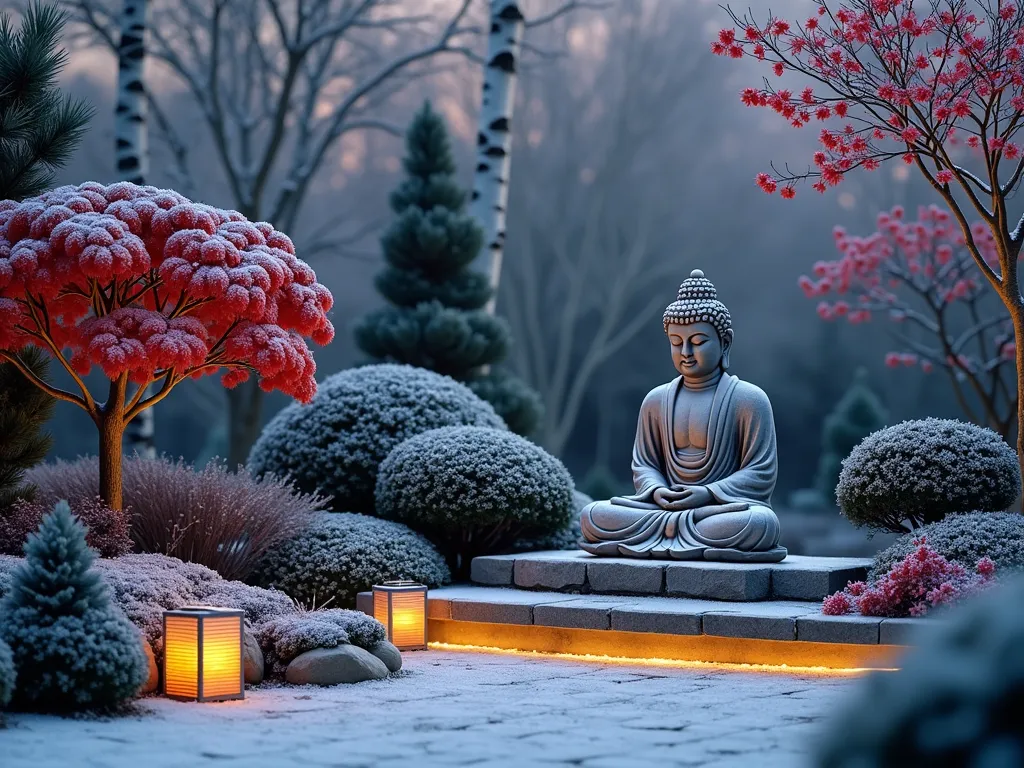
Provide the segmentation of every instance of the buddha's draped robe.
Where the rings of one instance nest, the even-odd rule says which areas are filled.
[[[678,451],[674,438],[674,413],[677,397],[687,397],[680,377],[649,392],[641,407],[632,459],[635,494],[587,504],[581,514],[582,549],[597,555],[685,559],[777,561],[786,557],[786,549],[779,547],[780,525],[770,503],[777,476],[777,446],[772,410],[767,395],[759,388],[725,372],[717,385],[707,428],[707,447],[703,453]],[[653,501],[654,490],[675,485],[702,485],[711,493],[713,503],[700,509],[699,522],[694,519],[697,510],[666,511]]]

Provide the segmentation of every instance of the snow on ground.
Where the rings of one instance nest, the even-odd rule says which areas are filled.
[[[651,766],[794,768],[802,764],[820,723],[855,681],[848,677],[739,671],[712,667],[680,668],[631,666],[457,651],[405,653],[405,670],[391,679],[330,688],[278,687],[249,690],[244,701],[198,704],[151,698],[140,703],[145,714],[108,720],[63,719],[43,716],[7,715],[7,728],[0,731],[0,766],[7,768],[182,768],[238,765],[250,768],[282,766],[404,768],[424,766],[582,766],[586,768]]]

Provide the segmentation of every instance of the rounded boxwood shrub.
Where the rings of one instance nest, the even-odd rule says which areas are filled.
[[[514,433],[482,427],[444,427],[420,434],[397,446],[380,466],[376,490],[377,513],[383,517],[398,520],[425,534],[441,551],[454,573],[467,574],[472,557],[501,551],[520,538],[537,538],[566,529],[575,511],[573,480],[562,463],[543,449]]]
[[[947,515],[966,510],[1003,511],[1014,502],[1021,490],[1021,477],[1016,453],[992,430],[956,420],[930,418],[905,422],[876,431],[859,443],[844,461],[836,494],[842,512],[854,525],[902,533],[942,519]]]
[[[140,632],[112,602],[98,569],[93,568],[94,554],[87,544],[84,527],[72,514],[67,503],[62,501],[45,517],[38,532],[29,537],[25,550],[26,556],[11,576],[11,588],[0,603],[0,638],[11,647],[18,679],[14,700],[19,707],[51,712],[112,708],[133,697],[147,679],[149,669]]]
[[[470,425],[506,428],[491,406],[455,380],[422,368],[384,363],[347,370],[324,379],[313,401],[307,405],[294,403],[281,411],[270,421],[252,449],[247,463],[254,474],[289,475],[300,491],[330,495],[334,510],[373,514],[374,490],[378,467],[396,445],[413,436],[441,426]]]
[[[0,638],[0,708],[6,706],[10,701],[12,697],[15,685],[16,675],[12,653],[10,647]]]
[[[994,588],[954,609],[938,624],[921,633],[918,646],[900,658],[900,671],[867,676],[835,710],[819,745],[814,763],[819,768],[904,768],[908,766],[1018,768],[1024,756],[1024,734],[1016,707],[1024,696],[1024,665],[1020,662],[1024,636],[1024,613],[1016,608],[1024,603],[1024,578]]]
[[[951,515],[943,520],[923,526],[911,534],[906,534],[887,548],[876,554],[870,576],[874,579],[886,573],[916,549],[914,539],[924,536],[929,547],[948,560],[958,562],[970,571],[982,557],[989,557],[997,567],[997,575],[1006,570],[1024,570],[1024,515],[1010,512],[972,512]]]
[[[593,502],[593,498],[578,490],[574,490],[573,495],[574,510],[568,524],[563,528],[554,532],[533,538],[519,538],[503,552],[506,553],[533,552],[556,550],[575,550],[579,548],[579,542],[582,538],[580,515],[584,507]]]
[[[259,563],[250,579],[252,583],[280,590],[308,607],[354,608],[357,594],[385,580],[409,579],[434,587],[450,582],[450,574],[444,560],[430,542],[404,525],[359,514],[320,512],[305,532],[279,546]]]

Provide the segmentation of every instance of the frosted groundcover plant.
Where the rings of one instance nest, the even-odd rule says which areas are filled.
[[[855,525],[896,532],[906,532],[964,510],[1003,511],[1013,504],[1022,488],[1017,454],[993,430],[954,420],[929,418],[903,422],[874,432],[857,445],[843,463],[836,495],[842,513]]]
[[[366,614],[350,610],[332,609],[306,611],[278,616],[263,623],[256,629],[256,637],[265,654],[265,659],[274,677],[283,678],[288,663],[304,652],[318,648],[332,648],[345,644],[351,644],[366,649],[386,640],[386,632],[382,624]]]
[[[490,405],[476,396],[465,386],[446,376],[407,365],[383,364],[347,370],[326,378],[309,406],[292,405],[283,409],[268,423],[249,456],[248,466],[255,475],[288,476],[301,491],[321,493],[332,497],[331,505],[336,511],[374,514],[374,489],[379,465],[400,442],[428,430],[449,425],[473,425],[505,429],[505,425]]]
[[[319,612],[300,611],[286,594],[224,579],[207,567],[156,554],[133,554],[110,560],[97,559],[94,566],[111,592],[111,598],[149,642],[159,662],[162,657],[162,612],[200,603],[244,610],[246,625],[257,639],[275,637],[273,629],[267,635],[261,634],[261,626],[288,616],[287,626],[296,643],[305,643],[310,649],[317,646],[309,644],[321,636]],[[383,627],[371,617],[351,611],[342,611],[332,615],[331,620],[336,627],[328,648],[346,641],[367,648],[382,639]],[[10,589],[12,573],[23,559],[0,555],[0,598]],[[264,647],[260,647],[269,657],[277,653],[274,647]]]
[[[930,548],[923,537],[914,541],[916,549],[888,572],[870,584],[855,582],[848,585],[845,589],[824,599],[822,612],[827,615],[842,615],[855,612],[868,616],[901,617],[922,616],[934,607],[955,602],[994,584],[995,566],[989,558],[979,559],[972,574],[962,564],[950,562]]]

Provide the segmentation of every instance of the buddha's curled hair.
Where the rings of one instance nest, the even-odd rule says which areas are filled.
[[[732,329],[731,316],[728,309],[717,297],[717,291],[713,283],[705,277],[701,270],[695,269],[688,278],[683,281],[679,288],[676,301],[669,305],[664,312],[663,321],[666,333],[670,322],[685,325],[700,322],[710,323],[717,331],[720,339],[724,339],[726,331]]]

